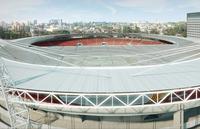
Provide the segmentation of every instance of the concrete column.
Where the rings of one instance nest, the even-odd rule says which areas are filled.
[[[173,116],[173,125],[175,129],[184,129],[184,109],[183,104],[180,104],[179,106],[179,110],[174,113]]]

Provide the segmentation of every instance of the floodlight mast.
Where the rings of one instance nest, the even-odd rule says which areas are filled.
[[[30,129],[32,127],[30,121],[30,117],[28,107],[24,104],[13,103],[13,99],[23,99],[20,97],[16,97],[15,94],[17,93],[10,93],[9,91],[9,87],[13,87],[14,85],[14,84],[11,79],[5,66],[2,59],[0,59],[0,80],[1,90],[5,103],[7,110],[8,110],[8,114],[10,123],[10,128],[13,129]]]

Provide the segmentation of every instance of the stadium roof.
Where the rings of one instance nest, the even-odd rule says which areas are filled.
[[[86,93],[103,92],[105,93],[110,92],[136,92],[147,91],[162,90],[196,86],[200,84],[199,77],[200,79],[200,58],[199,60],[200,45],[196,42],[181,38],[165,36],[151,35],[142,35],[142,36],[166,40],[173,42],[175,44],[169,45],[136,46],[103,46],[99,47],[97,46],[67,47],[48,47],[46,48],[42,47],[30,46],[32,42],[36,42],[32,40],[42,40],[38,37],[16,40],[9,44],[4,41],[1,41],[1,46],[0,51],[4,62],[17,88],[49,91],[70,92],[82,92]]]
[[[49,36],[28,38],[11,41],[12,45],[7,43],[3,48],[0,48],[0,52],[7,58],[13,60],[19,61],[36,64],[52,65],[71,66],[97,67],[114,66],[125,66],[146,65],[150,65],[155,64],[166,63],[180,59],[184,58],[183,57],[197,53],[200,50],[194,45],[199,45],[192,41],[186,39],[174,37],[153,35],[143,35],[142,36],[159,39],[166,40],[171,42],[175,44],[145,45],[133,45],[111,46],[107,45],[103,46],[84,46],[64,47],[60,46],[50,47],[41,47],[30,45],[34,42],[50,39],[55,37],[53,36]]]
[[[176,63],[167,64],[152,66],[125,67],[111,68],[112,67],[102,68],[95,68],[73,67],[69,68],[56,66],[41,66],[29,64],[19,63],[11,61],[4,59],[4,62],[11,76],[14,81],[17,88],[30,89],[36,90],[68,92],[116,92],[133,92],[150,91],[172,89],[177,88],[190,87],[200,85],[200,80],[199,82],[200,74],[200,59],[195,60]]]

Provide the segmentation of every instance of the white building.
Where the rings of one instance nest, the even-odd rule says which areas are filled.
[[[188,13],[187,16],[187,37],[191,38],[195,38],[200,39],[200,12],[197,12],[193,13]]]

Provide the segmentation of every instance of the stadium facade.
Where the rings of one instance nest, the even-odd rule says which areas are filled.
[[[191,38],[195,38],[200,39],[200,12],[197,12],[193,13],[188,13],[187,16],[187,37]]]
[[[3,107],[8,107],[8,117],[11,124],[17,122],[12,120],[18,118],[20,113],[27,122],[19,121],[26,126],[28,120],[59,127],[76,129],[93,128],[143,128],[147,129],[166,128],[175,128],[179,129],[196,127],[199,123],[200,87],[200,71],[200,58],[199,60],[200,44],[188,39],[169,36],[138,34],[75,34],[73,35],[56,35],[26,38],[9,41],[0,40],[1,66],[1,81],[2,91],[1,98],[6,101],[1,101]],[[48,122],[38,118],[38,116],[48,118]],[[12,112],[17,115],[13,118]]]

